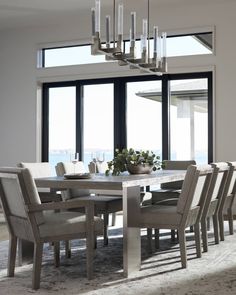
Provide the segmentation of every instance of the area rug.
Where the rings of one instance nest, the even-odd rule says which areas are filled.
[[[209,253],[203,253],[202,259],[196,258],[195,246],[192,233],[187,234],[188,269],[181,269],[179,246],[177,242],[171,242],[169,234],[164,232],[160,242],[161,246],[160,250],[150,254],[147,250],[145,231],[142,231],[142,266],[140,271],[134,273],[131,277],[127,279],[123,277],[122,268],[122,228],[118,226],[116,227],[111,227],[109,233],[109,245],[104,248],[102,239],[98,241],[98,246],[94,260],[95,279],[88,281],[86,277],[85,241],[74,241],[72,244],[72,259],[65,259],[63,248],[61,255],[61,267],[55,268],[53,264],[53,252],[49,245],[45,245],[44,250],[43,263],[41,277],[41,288],[37,291],[32,291],[31,284],[32,264],[27,264],[20,267],[16,267],[15,277],[9,279],[6,275],[8,241],[0,242],[0,294],[14,295],[29,294],[61,294],[70,295],[85,294],[98,295],[102,294],[117,295],[129,295],[133,294],[158,295],[215,295],[236,294],[236,234],[230,236],[226,233],[225,241],[215,246],[212,233],[210,233],[209,246]]]

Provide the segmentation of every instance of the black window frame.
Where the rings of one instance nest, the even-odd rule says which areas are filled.
[[[43,84],[42,110],[42,161],[48,161],[49,135],[49,88],[76,86],[76,145],[75,149],[80,155],[80,160],[83,160],[83,85],[103,84],[114,83],[114,149],[119,148],[119,149],[127,147],[127,113],[126,90],[126,85],[128,82],[149,81],[162,81],[162,160],[170,159],[170,89],[169,85],[171,80],[207,78],[208,84],[208,163],[213,162],[213,101],[212,72],[201,72],[197,73],[166,74],[162,76],[152,75],[122,77],[95,79],[91,79],[62,82],[52,82]]]

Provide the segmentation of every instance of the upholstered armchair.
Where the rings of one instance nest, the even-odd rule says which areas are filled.
[[[103,233],[103,221],[98,217],[94,217],[94,202],[77,200],[46,203],[42,204],[39,197],[36,186],[29,169],[25,168],[0,168],[0,195],[10,236],[9,245],[8,271],[7,273],[10,277],[14,276],[17,242],[18,239],[23,239],[32,242],[34,245],[32,288],[37,290],[40,286],[40,277],[42,260],[43,248],[44,243],[51,242],[57,244],[62,240],[69,240],[81,238],[86,238],[87,272],[88,279],[93,278],[94,236]],[[62,210],[69,209],[75,209],[83,206],[85,213],[71,212]],[[55,213],[56,208],[61,211]]]
[[[213,172],[213,168],[209,165],[199,166],[192,165],[188,167],[187,171],[178,200],[176,205],[170,205],[166,206],[163,201],[163,205],[153,204],[148,206],[140,207],[139,223],[135,226],[142,228],[148,228],[165,229],[178,230],[181,256],[182,267],[186,268],[187,264],[186,247],[185,229],[190,226],[194,226],[194,230],[197,253],[197,257],[201,257],[200,227],[201,214],[204,207]],[[131,227],[135,227],[134,223]],[[168,199],[168,192],[166,197]]]
[[[201,223],[202,237],[203,245],[203,249],[206,253],[208,250],[208,246],[207,223],[207,219],[212,217],[213,223],[214,232],[215,240],[215,244],[219,244],[219,211],[221,204],[225,188],[226,183],[229,176],[229,166],[224,162],[217,163],[212,163],[211,165],[214,169],[213,175],[210,187],[208,193],[208,197],[205,204],[202,214]]]
[[[221,203],[218,214],[219,216],[220,239],[223,241],[224,239],[224,220],[228,220],[229,228],[229,232],[232,236],[234,232],[233,223],[233,217],[234,213],[233,212],[233,208],[235,208],[235,204],[236,184],[236,162],[229,162],[228,161],[229,169],[228,175],[223,194]]]
[[[98,215],[102,214],[104,221],[104,245],[108,245],[108,228],[109,214],[117,212],[122,210],[122,197],[118,196],[103,194],[94,194],[90,195],[95,191],[80,189],[70,189],[66,191],[62,191],[62,198],[66,200],[74,199],[87,200],[93,200],[95,207],[95,214]],[[65,174],[73,173],[74,169],[74,164],[70,163],[60,162],[56,166],[56,171],[58,176],[62,176]],[[84,173],[85,169],[82,161],[75,164],[75,173]]]

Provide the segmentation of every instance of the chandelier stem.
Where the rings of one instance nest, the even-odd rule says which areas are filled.
[[[147,28],[148,32],[147,30],[148,45],[148,61],[149,63],[150,55],[150,11],[149,0],[148,1],[148,5],[147,10],[148,8],[147,15],[147,19],[148,25],[147,23]]]
[[[116,9],[115,4],[116,6],[115,0],[113,0],[113,48],[115,48],[116,34]]]

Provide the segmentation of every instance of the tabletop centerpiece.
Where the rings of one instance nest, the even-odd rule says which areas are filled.
[[[123,172],[127,171],[131,174],[149,174],[153,171],[160,169],[161,165],[160,157],[154,154],[153,151],[145,150],[140,150],[138,151],[131,148],[129,149],[121,149],[123,150],[116,149],[115,151],[115,155],[113,160],[108,162],[108,168],[105,173],[107,176],[111,171],[113,176],[114,175],[118,175]]]

